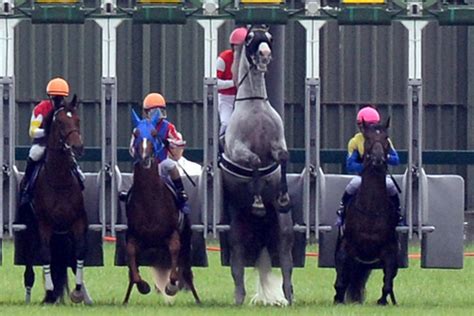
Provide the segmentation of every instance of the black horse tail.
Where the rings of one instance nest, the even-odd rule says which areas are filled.
[[[67,287],[67,269],[70,264],[71,258],[74,258],[72,240],[69,234],[53,234],[50,245],[51,247],[51,276],[54,286],[54,290],[50,293],[46,292],[44,302],[49,303],[55,303],[64,299],[64,294]]]
[[[347,300],[353,302],[358,302],[363,303],[365,296],[365,286],[369,277],[371,271],[370,267],[364,264],[356,264],[353,266],[354,270],[350,275],[349,283],[346,294],[347,296]]]

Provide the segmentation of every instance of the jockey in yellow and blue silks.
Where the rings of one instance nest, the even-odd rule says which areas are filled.
[[[359,175],[363,169],[363,164],[362,159],[364,152],[364,144],[365,140],[362,132],[357,132],[348,142],[348,155],[346,159],[346,167],[349,172],[357,173],[346,187],[344,194],[341,200],[340,207],[338,211],[338,224],[342,226],[344,217],[344,209],[348,202],[356,193],[361,183],[361,176]],[[380,116],[376,109],[367,105],[359,111],[357,115],[357,122],[358,126],[361,131],[363,127],[362,123],[371,124],[378,124],[380,121]],[[387,176],[386,179],[386,185],[389,196],[401,219],[400,212],[400,200],[396,186],[391,177]],[[399,157],[390,139],[389,138],[390,148],[387,159],[387,164],[395,166],[399,164]]]

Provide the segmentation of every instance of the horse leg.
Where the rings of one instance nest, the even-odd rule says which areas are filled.
[[[397,304],[394,293],[393,288],[393,281],[397,274],[398,270],[397,253],[396,249],[391,249],[385,253],[382,258],[384,265],[383,267],[384,277],[383,279],[384,283],[382,290],[382,294],[377,303],[380,305],[388,305],[387,296],[390,295],[393,305]]]
[[[52,280],[51,271],[51,250],[50,243],[53,231],[51,227],[41,221],[39,224],[39,231],[41,243],[41,258],[43,265],[44,281],[46,293],[43,303],[55,303],[56,299],[53,292],[54,290],[54,285]]]
[[[335,260],[335,266],[337,275],[334,287],[336,291],[336,295],[334,297],[334,304],[339,304],[344,303],[345,299],[345,295],[348,287],[350,279],[349,275],[350,271],[350,259],[347,254],[345,250],[339,246],[336,251]]]
[[[138,291],[142,294],[147,294],[151,291],[150,287],[147,282],[142,279],[139,273],[137,261],[137,256],[139,249],[138,243],[133,237],[129,237],[127,241],[126,247],[127,255],[129,260],[128,264],[129,268],[129,279],[130,281],[129,288],[135,284],[137,284]],[[124,304],[128,304],[128,297],[125,298]]]
[[[25,294],[25,301],[28,305],[31,301],[31,293],[32,289],[35,279],[35,275],[34,270],[32,265],[28,263],[25,267],[24,278],[24,284],[26,293]]]
[[[86,249],[86,231],[85,222],[80,222],[82,223],[77,223],[73,229],[73,233],[75,242],[76,266],[75,276],[76,282],[75,289],[70,293],[70,297],[71,301],[75,303],[81,303],[84,299],[84,293],[82,289],[83,283],[83,273],[84,261]]]
[[[169,240],[168,245],[171,258],[171,267],[170,282],[166,285],[165,289],[165,293],[170,296],[174,296],[177,292],[179,288],[178,287],[178,281],[179,277],[178,272],[178,263],[180,248],[181,247],[180,240],[179,232],[175,230]]]
[[[245,231],[243,225],[238,221],[236,217],[237,215],[233,214],[233,218],[231,220],[231,229],[229,232],[231,250],[230,257],[230,263],[232,276],[234,281],[235,289],[234,296],[236,305],[242,305],[245,299],[246,294],[244,281],[245,265],[244,259],[245,252],[242,233]]]
[[[265,208],[263,202],[263,200],[261,194],[261,189],[262,185],[259,177],[258,170],[259,169],[254,169],[252,177],[252,181],[250,183],[250,191],[254,198],[254,200],[252,206],[253,211],[251,212],[254,214],[261,217],[265,215]]]
[[[279,256],[281,269],[283,280],[283,290],[285,297],[291,306],[293,298],[292,276],[293,262],[292,251],[294,239],[293,224],[291,213],[278,213],[278,218],[280,230],[280,239]]]

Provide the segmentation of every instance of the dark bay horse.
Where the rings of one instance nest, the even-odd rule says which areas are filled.
[[[138,269],[139,263],[139,255],[145,250],[152,248],[157,250],[160,256],[155,256],[153,264],[157,288],[163,293],[169,296],[174,296],[180,288],[187,288],[191,290],[197,304],[201,302],[194,287],[191,266],[191,228],[188,216],[180,212],[176,204],[174,196],[159,173],[158,163],[156,158],[163,145],[158,136],[155,127],[159,118],[159,113],[150,119],[140,119],[133,110],[132,117],[135,127],[133,132],[134,136],[134,141],[131,148],[131,153],[134,159],[133,183],[126,206],[128,229],[126,235],[126,250],[128,258],[129,274],[129,284],[124,301],[127,305],[134,284],[136,284],[139,292],[144,295],[150,292],[150,286],[141,277]]]
[[[34,221],[33,227],[29,227],[30,236],[39,236],[39,241],[35,240],[40,248],[40,255],[43,266],[46,293],[44,303],[55,303],[62,298],[67,282],[67,267],[71,265],[76,276],[74,289],[70,295],[71,300],[76,303],[82,302],[85,296],[91,302],[83,283],[83,269],[86,250],[86,234],[88,227],[88,223],[81,186],[78,179],[72,172],[75,156],[80,156],[83,151],[83,144],[80,131],[80,120],[76,110],[76,95],[71,102],[53,111],[45,118],[45,132],[47,136],[47,142],[44,163],[39,172],[35,186],[32,201]],[[25,285],[27,289],[27,303],[34,280],[32,261],[26,265],[25,276]]]
[[[334,298],[334,303],[344,303],[346,298],[351,301],[362,303],[364,299],[365,285],[372,268],[382,267],[384,273],[382,295],[378,301],[378,305],[387,305],[387,298],[388,294],[395,306],[396,301],[393,289],[393,281],[397,274],[398,268],[398,254],[399,244],[396,230],[398,215],[388,196],[386,185],[387,165],[386,159],[390,146],[387,131],[389,124],[389,119],[385,125],[373,125],[363,124],[363,134],[365,139],[363,161],[364,168],[361,176],[362,180],[359,190],[355,196],[348,204],[346,208],[345,226],[343,233],[339,235],[336,251],[336,266],[337,278],[335,284],[336,294]]]
[[[260,273],[259,291],[253,301],[276,305],[291,305],[293,296],[291,278],[293,265],[292,252],[294,233],[286,177],[286,168],[288,153],[285,139],[282,119],[272,107],[268,100],[264,77],[271,58],[271,35],[266,26],[254,26],[249,29],[245,43],[241,50],[236,50],[232,69],[238,88],[232,116],[225,134],[225,147],[221,162],[221,166],[223,170],[224,200],[227,205],[223,221],[230,222],[229,241],[231,270],[235,286],[235,302],[239,305],[243,303],[246,295],[244,280],[244,267],[255,261]],[[283,281],[270,282],[272,263],[280,264]]]

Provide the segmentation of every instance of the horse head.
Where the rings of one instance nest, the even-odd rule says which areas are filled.
[[[252,26],[249,30],[246,37],[245,42],[245,53],[248,61],[251,66],[262,72],[266,72],[268,64],[271,62],[272,56],[272,35],[268,31],[268,27],[264,25],[258,26]]]
[[[61,149],[65,151],[71,151],[76,156],[82,156],[84,148],[80,130],[80,119],[77,113],[77,96],[75,95],[70,103],[65,103],[53,111],[50,122],[46,128],[48,137],[48,147],[51,148]]]
[[[163,145],[159,138],[155,127],[160,117],[160,113],[156,113],[150,118],[141,119],[133,109],[132,111],[132,119],[134,124],[134,128],[133,132],[134,138],[131,151],[135,163],[142,163],[145,168],[150,168],[153,161],[163,147]]]
[[[365,141],[364,144],[365,152],[363,158],[363,162],[366,167],[370,167],[385,173],[387,169],[387,158],[390,148],[390,144],[387,130],[389,126],[390,117],[385,124],[369,124],[363,121],[362,123],[363,128],[362,128]]]

